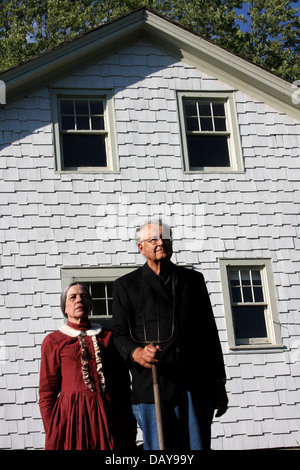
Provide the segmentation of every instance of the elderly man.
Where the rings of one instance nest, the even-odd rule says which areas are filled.
[[[215,408],[219,417],[226,412],[228,402],[225,387],[225,375],[223,358],[212,310],[203,275],[196,271],[175,265],[170,261],[172,254],[171,229],[166,225],[158,221],[147,223],[137,230],[138,250],[147,258],[144,266],[118,279],[114,284],[113,327],[115,344],[130,369],[132,377],[132,395],[133,411],[142,430],[145,450],[155,450],[159,448],[155,414],[151,369],[153,364],[157,365],[159,376],[163,415],[165,450],[201,450],[210,449],[211,433],[211,425]]]

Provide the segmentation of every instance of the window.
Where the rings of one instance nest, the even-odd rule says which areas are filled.
[[[52,91],[52,101],[54,124],[55,145],[56,155],[56,169],[59,171],[82,171],[86,172],[93,171],[118,171],[116,136],[115,134],[112,95],[108,90],[102,92],[90,90],[88,91],[56,89]]]
[[[239,260],[219,259],[223,291],[225,312],[228,335],[229,347],[239,349],[247,347],[255,348],[260,347],[282,347],[276,300],[276,295],[271,266],[271,261],[267,259],[261,260]]]
[[[243,171],[243,165],[239,133],[234,101],[232,93],[208,93],[204,92],[196,94],[191,92],[178,92],[177,96],[181,129],[182,145],[184,161],[184,170],[189,172],[210,171]]]
[[[69,284],[76,281],[84,283],[89,289],[92,299],[92,309],[90,317],[91,321],[100,323],[104,326],[110,326],[112,315],[112,304],[113,298],[112,294],[113,290],[113,282],[119,277],[137,268],[136,267],[120,268],[90,268],[68,267],[61,268],[62,290]]]
[[[89,282],[85,281],[85,283],[89,289],[92,299],[92,305],[91,318],[111,318],[112,312],[112,293],[113,281],[101,281]]]

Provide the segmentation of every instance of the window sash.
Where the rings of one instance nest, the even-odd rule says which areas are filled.
[[[254,268],[240,268],[238,267],[234,269],[230,268],[229,267],[228,272],[230,287],[232,305],[240,305],[247,304],[245,305],[254,304],[267,305],[265,301],[266,295],[264,290],[263,275],[263,269]]]
[[[231,167],[228,143],[228,139],[231,133],[227,131],[226,100],[202,99],[194,99],[188,98],[183,100],[183,105],[189,166],[190,170],[200,170],[206,167]],[[217,128],[221,124],[222,131],[218,131]],[[222,124],[218,122],[222,120]]]
[[[222,135],[231,135],[227,128],[226,101],[208,99],[204,100],[190,99],[183,99],[186,134],[189,135],[199,134]],[[216,111],[215,107],[223,107],[222,111]],[[188,111],[188,107],[192,107],[196,109]],[[221,130],[216,127],[221,126],[226,128]],[[206,108],[206,110],[202,112],[201,108]]]
[[[211,92],[205,91],[177,91],[177,101],[179,117],[183,163],[183,170],[188,173],[217,172],[223,173],[244,171],[243,161],[239,129],[233,91],[215,91]],[[223,139],[219,144],[215,144],[213,152],[214,159],[211,151],[203,150],[202,157],[197,148],[209,146],[209,136],[214,142]],[[188,126],[186,118],[194,117],[194,125]],[[202,118],[207,123],[204,128],[196,124]],[[215,119],[218,118],[222,119],[222,126],[217,126]],[[205,105],[208,111],[200,112],[200,107]],[[185,106],[191,105],[191,108],[186,112]],[[193,155],[189,152],[194,146]],[[219,155],[224,155],[223,159]],[[220,113],[221,106],[223,109]]]
[[[93,318],[103,318],[112,319],[112,289],[113,281],[102,281],[96,280],[94,281],[82,281],[88,288],[92,298],[92,309],[90,317]],[[102,296],[95,295],[95,289],[96,285],[101,285],[104,289]],[[97,308],[96,305],[104,307],[105,314],[96,313]]]
[[[258,260],[246,259],[220,258],[219,261],[224,302],[225,316],[228,338],[228,342],[230,349],[259,348],[282,348],[282,342],[274,281],[270,259],[263,258]],[[251,297],[247,291],[245,299],[241,295],[232,295],[232,288],[241,289],[244,287],[251,290]],[[254,288],[261,288],[256,299]],[[256,317],[257,322],[253,329],[252,317]],[[245,334],[245,330],[248,326],[248,334]],[[241,273],[243,273],[244,277],[243,282]],[[238,326],[239,331],[235,330]]]
[[[64,170],[65,169],[92,167],[98,168],[102,167],[107,168],[107,155],[105,138],[98,134],[90,134],[74,133],[72,134],[65,134],[61,136],[62,165]]]
[[[60,97],[58,106],[59,112],[60,144],[62,170],[89,167],[107,167],[107,147],[105,138],[108,133],[105,127],[105,115],[104,115],[106,104],[104,99],[96,98],[74,97]],[[102,129],[94,129],[93,127],[99,127],[99,124]],[[98,106],[97,113],[94,108]],[[96,123],[98,118],[98,126]]]
[[[210,133],[198,133],[186,136],[187,143],[189,166],[190,170],[201,170],[208,167],[217,168],[230,168],[231,166],[227,136],[217,136]],[[199,148],[201,148],[201,152],[199,152]]]
[[[50,92],[52,107],[52,115],[54,131],[55,157],[55,163],[56,171],[62,173],[78,172],[93,173],[119,172],[119,161],[117,147],[114,106],[112,90],[65,88],[52,88]]]
[[[264,342],[269,343],[268,334],[268,324],[267,320],[268,310],[268,304],[263,300],[267,297],[264,291],[263,269],[252,267],[237,267],[235,268],[228,268],[228,279],[230,288],[232,316],[235,333],[236,344],[252,344],[256,342]],[[255,317],[255,324],[252,322]],[[257,297],[260,301],[256,301]]]
[[[60,127],[61,133],[102,133],[107,134],[107,130],[105,128],[105,117],[104,113],[106,105],[105,100],[97,98],[92,99],[86,98],[69,98],[63,97],[59,99],[60,121]],[[85,109],[79,109],[79,103],[81,103]],[[95,105],[99,105],[98,111],[94,109]],[[65,127],[66,122],[69,121],[69,125]],[[69,109],[62,109],[64,105]],[[86,123],[84,127],[82,127],[82,122]]]
[[[244,344],[266,343],[270,343],[268,332],[268,325],[267,321],[268,307],[267,305],[247,304],[240,305],[242,306],[232,305],[232,316],[236,343],[237,345]]]

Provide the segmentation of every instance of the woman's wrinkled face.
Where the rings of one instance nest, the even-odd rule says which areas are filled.
[[[65,307],[65,313],[67,316],[69,321],[76,323],[79,323],[82,319],[87,319],[90,313],[91,308],[89,296],[83,286],[79,285],[74,285],[69,288],[67,293]]]

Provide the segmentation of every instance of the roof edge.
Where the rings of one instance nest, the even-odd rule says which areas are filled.
[[[187,30],[179,25],[175,25],[170,21],[166,21],[158,15],[148,10],[145,31],[146,29],[150,37],[154,38],[154,31],[157,45],[169,42],[172,49],[180,51],[180,56],[181,60],[199,69],[203,68],[217,78],[235,88],[265,101],[272,106],[290,115],[300,121],[300,103],[293,103],[293,94],[295,90],[292,83],[265,69],[207,40],[195,33]],[[176,32],[173,30],[176,26]]]
[[[0,79],[5,83],[6,89],[6,95],[8,100],[13,100],[32,89],[36,87],[38,83],[43,82],[43,77],[48,80],[59,73],[63,74],[65,70],[70,70],[71,64],[85,62],[100,48],[111,47],[119,43],[124,44],[124,36],[129,40],[138,34],[145,19],[145,8],[141,8],[114,20],[109,22],[57,46],[53,49],[45,52],[19,65],[0,73]]]
[[[292,98],[295,91],[291,83],[221,47],[195,33],[190,31],[146,7],[141,7],[116,19],[102,25],[57,47],[0,74],[0,79],[5,83],[7,101],[11,101],[25,94],[44,83],[70,71],[74,67],[90,60],[99,50],[110,51],[115,47],[121,47],[134,39],[141,37],[150,41],[159,48],[163,48],[183,61],[214,76],[245,93],[260,99],[268,104],[300,121],[300,103],[295,103]]]

